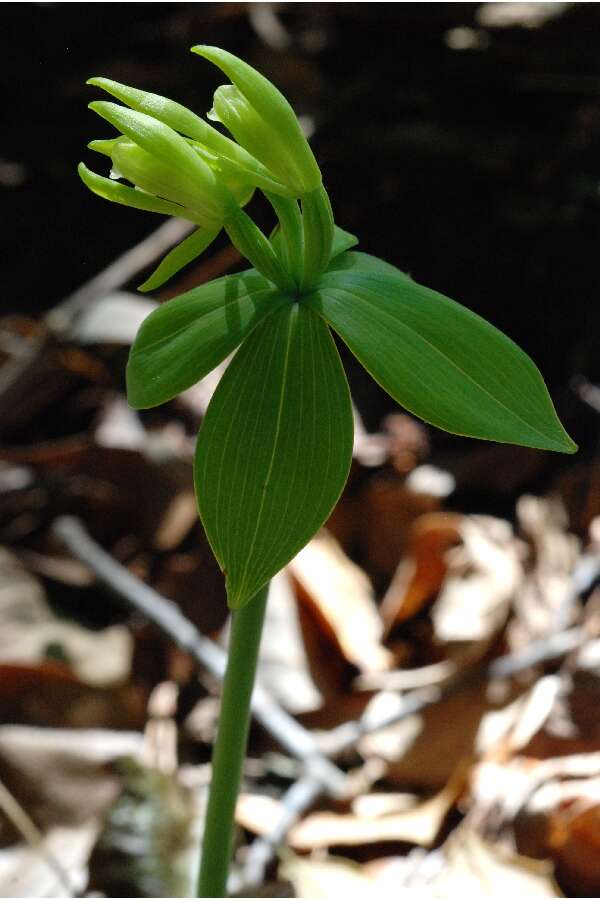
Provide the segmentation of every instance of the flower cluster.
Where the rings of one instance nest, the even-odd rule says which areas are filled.
[[[153,276],[141,289],[156,287],[208,246],[224,226],[240,250],[262,273],[282,286],[290,287],[290,280],[254,225],[242,211],[256,188],[261,189],[279,212],[296,208],[298,200],[310,207],[322,195],[321,172],[290,104],[276,87],[252,67],[227,51],[209,46],[195,46],[192,51],[217,65],[232,81],[218,88],[208,118],[227,127],[232,139],[178,102],[101,77],[90,78],[88,84],[101,88],[123,104],[96,100],[89,107],[116,128],[120,136],[109,140],[93,140],[88,147],[111,158],[112,168],[109,178],[100,176],[81,163],[78,170],[83,181],[94,193],[120,204],[190,220],[200,229],[181,246],[169,264],[161,266],[161,278]]]

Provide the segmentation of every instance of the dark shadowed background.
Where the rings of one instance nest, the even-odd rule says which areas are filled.
[[[4,90],[0,185],[2,196],[2,312],[37,313],[47,310],[158,225],[160,218],[99,201],[81,185],[74,169],[80,158],[103,173],[106,161],[85,148],[89,139],[108,135],[107,126],[85,107],[99,92],[84,85],[87,76],[100,74],[172,97],[202,113],[210,108],[213,89],[223,80],[212,67],[188,52],[194,42],[217,44],[239,54],[272,78],[314,130],[312,141],[330,191],[338,223],[359,235],[362,250],[374,252],[410,272],[414,278],[463,302],[504,330],[532,355],[544,373],[565,423],[585,447],[595,424],[569,386],[574,375],[600,380],[597,335],[600,325],[596,270],[600,231],[600,11],[596,4],[396,4],[220,4],[6,4],[2,7],[1,54]],[[351,372],[355,395],[369,426],[375,428],[391,402],[361,372]]]

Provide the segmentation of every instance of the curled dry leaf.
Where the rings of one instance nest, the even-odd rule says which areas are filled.
[[[410,843],[430,848],[434,842],[450,809],[463,789],[467,770],[466,765],[461,764],[442,790],[434,796],[405,810],[377,816],[368,816],[353,814],[340,815],[327,812],[313,813],[292,828],[288,836],[289,845],[296,850],[310,850],[335,846],[353,846],[385,842]],[[373,795],[380,799],[385,799],[387,795]]]
[[[431,865],[427,865],[428,857],[420,865],[418,860],[391,857],[383,861],[362,866],[336,855],[322,860],[300,858],[287,853],[279,874],[292,882],[296,896],[337,900],[340,896],[375,898],[398,898],[399,892],[410,888],[410,895],[426,896],[432,900],[454,900],[458,897],[480,897],[502,900],[510,896],[533,898],[554,898],[560,893],[551,875],[551,868],[548,864],[513,855],[500,855],[473,832],[464,827],[456,830],[444,846],[442,854],[437,854]]]
[[[132,641],[128,630],[123,626],[114,626],[98,631],[92,631],[77,624],[57,617],[46,603],[44,590],[40,582],[26,570],[15,556],[0,548],[0,662],[28,666],[44,662],[51,652],[67,662],[74,675],[85,684],[97,687],[106,687],[122,684],[127,678],[131,667]]]
[[[407,785],[426,790],[441,790],[463,759],[471,757],[475,754],[476,739],[481,720],[485,713],[498,708],[516,696],[518,688],[511,688],[507,696],[488,697],[488,686],[484,683],[472,685],[425,708],[422,713],[413,715],[385,729],[363,737],[359,743],[359,750],[365,758],[378,757],[387,760],[386,782],[403,787]],[[387,695],[392,703],[393,695]]]
[[[509,638],[513,646],[518,648],[553,631],[562,629],[570,623],[575,612],[577,599],[573,587],[573,570],[579,554],[580,541],[567,531],[567,514],[558,498],[547,500],[531,496],[522,496],[517,505],[517,516],[521,529],[532,544],[532,559],[526,580],[518,594],[515,605],[516,619],[509,630]]]
[[[359,865],[349,860],[338,857],[330,857],[324,860],[305,859],[287,852],[279,869],[279,877],[292,883],[295,896],[309,898],[313,900],[337,900],[341,897],[359,900],[376,900],[383,896],[375,882],[364,873]]]
[[[293,713],[300,713],[319,708],[323,698],[311,677],[306,647],[303,637],[295,594],[289,572],[283,569],[271,582],[263,632],[258,668],[258,679],[287,710]]]
[[[456,896],[497,898],[503,900],[507,897],[548,898],[556,897],[559,892],[551,874],[552,869],[550,865],[514,855],[504,855],[497,852],[474,832],[463,826],[455,830],[444,846],[445,863],[437,876],[428,886],[433,898],[453,900]]]
[[[515,820],[514,827],[517,846],[520,851],[537,858],[551,858],[555,864],[557,878],[567,896],[597,896],[600,889],[600,777],[586,779],[552,780],[541,786],[533,793]]]
[[[515,539],[510,524],[502,520],[484,516],[462,517],[459,529],[462,545],[448,555],[449,571],[432,610],[432,617],[436,636],[441,642],[458,641],[487,641],[497,633],[506,620],[515,594],[521,583],[523,575],[518,543]]]
[[[381,607],[381,613],[388,633],[395,626],[415,616],[428,601],[432,600],[440,589],[447,572],[447,554],[449,549],[459,543],[461,539],[462,516],[456,514],[440,512],[421,515],[411,528],[406,556],[402,559],[384,596]]]
[[[374,599],[374,592],[367,575],[347,557],[335,539],[323,530],[292,560],[288,567],[297,586],[300,603],[306,605],[318,618],[323,627],[334,639],[345,660],[358,668],[360,672],[382,671],[390,666],[391,655],[381,644],[383,629],[382,624]]]

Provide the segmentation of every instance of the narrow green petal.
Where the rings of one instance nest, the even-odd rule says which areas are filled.
[[[531,359],[512,341],[482,318],[446,297],[420,285],[390,265],[361,253],[348,253],[333,262],[328,272],[320,278],[318,290],[304,301],[323,316],[382,387],[404,407],[431,424],[457,434],[569,453],[578,449],[560,423],[541,375]]]
[[[228,192],[218,184],[215,174],[190,146],[184,138],[167,125],[145,114],[108,101],[94,101],[89,107],[150,154],[174,169],[179,170],[196,179],[199,187],[223,202]]]
[[[132,346],[127,368],[127,391],[129,404],[135,408],[149,408],[168,401],[200,380],[240,344],[262,319],[287,301],[269,282],[252,269],[238,275],[226,276],[202,285],[163,304],[144,321]]]
[[[120,141],[125,139],[121,137],[117,137],[119,138],[93,140],[88,143],[88,148],[112,159],[113,151]]]
[[[200,228],[187,237],[167,254],[147,280],[137,288],[140,292],[147,292],[157,289],[203,252],[214,240],[221,229],[217,228],[212,229]]]
[[[199,510],[209,541],[226,577],[229,604],[234,610],[242,606],[308,542],[329,516],[345,484],[352,457],[353,422],[348,384],[333,340],[326,325],[303,304],[289,302],[259,326],[243,344],[226,371],[210,403],[199,434],[194,471]]]
[[[82,180],[91,191],[104,199],[137,209],[187,219],[197,223],[197,218],[193,212],[176,204],[151,195],[143,191],[132,188],[112,179],[101,176],[88,169],[82,161],[78,167],[78,173]]]
[[[95,77],[88,79],[87,84],[101,88],[134,110],[149,115],[178,132],[200,142],[205,143],[207,137],[214,142],[221,142],[224,148],[229,144],[228,139],[193,112],[184,106],[165,97],[122,84],[104,77]]]

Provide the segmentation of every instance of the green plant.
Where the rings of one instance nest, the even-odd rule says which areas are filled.
[[[278,90],[256,70],[223,49],[201,46],[192,50],[217,65],[232,82],[217,89],[209,118],[225,125],[233,139],[173,101],[101,78],[89,80],[125,104],[95,102],[90,107],[118,129],[120,136],[89,145],[112,159],[112,178],[103,178],[80,164],[80,175],[93,192],[118,203],[191,220],[198,228],[164,259],[140,290],[155,289],[207,248],[222,228],[254,268],[204,284],[164,304],[143,323],[131,351],[127,371],[128,398],[133,408],[148,408],[169,400],[198,381],[241,344],[214,394],[199,432],[194,470],[199,512],[212,548],[224,574],[233,619],[228,670],[224,685],[220,728],[213,759],[213,782],[206,825],[200,888],[203,896],[223,896],[231,851],[233,811],[245,749],[251,691],[269,581],[324,524],[344,486],[351,462],[353,426],[349,389],[330,329],[336,332],[376,380],[400,405],[429,423],[457,434],[570,453],[577,449],[559,422],[542,377],[532,361],[509,339],[478,316],[375,257],[350,250],[358,240],[336,226],[318,166],[290,105]],[[268,239],[243,209],[255,190],[261,190],[277,214],[278,226]]]

